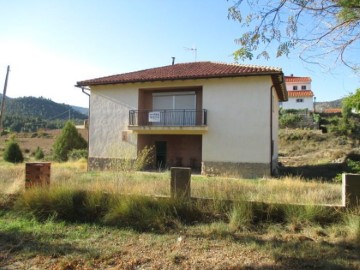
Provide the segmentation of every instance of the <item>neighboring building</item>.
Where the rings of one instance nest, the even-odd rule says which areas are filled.
[[[287,94],[281,69],[269,67],[205,62],[195,62],[178,64],[77,82],[78,87],[90,89],[89,165],[90,169],[111,167],[112,160],[121,159],[135,159],[138,152],[146,146],[154,147],[152,168],[168,168],[172,166],[183,166],[190,167],[205,174],[219,174],[231,176],[254,177],[268,176],[277,168],[278,148],[278,102],[287,100]]]
[[[314,95],[311,89],[311,77],[299,77],[291,75],[292,76],[285,76],[285,80],[286,86],[288,93],[288,102],[279,105],[284,109],[307,109],[310,111],[314,111]]]

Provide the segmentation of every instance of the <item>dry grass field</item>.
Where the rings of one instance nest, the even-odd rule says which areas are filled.
[[[61,132],[61,130],[40,130],[37,132],[29,133],[25,133],[11,134],[4,136],[0,136],[0,155],[4,151],[5,145],[8,140],[13,137],[15,138],[24,154],[26,158],[31,158],[31,153],[34,153],[37,147],[41,147],[47,157],[51,154],[52,145],[53,145],[56,138]],[[78,131],[87,141],[88,137],[88,131],[85,129],[79,129]]]

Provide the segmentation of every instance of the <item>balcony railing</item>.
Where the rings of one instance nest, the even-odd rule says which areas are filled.
[[[184,109],[186,110],[129,110],[129,125],[132,126],[195,126],[207,126],[207,110],[190,110]]]

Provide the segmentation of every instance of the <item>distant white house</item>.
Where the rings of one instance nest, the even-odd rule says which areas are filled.
[[[314,111],[314,94],[311,89],[311,81],[312,81],[310,77],[301,77],[290,75],[292,76],[285,76],[285,81],[288,94],[288,101],[284,103],[280,103],[280,107],[284,109],[307,109],[310,111]]]

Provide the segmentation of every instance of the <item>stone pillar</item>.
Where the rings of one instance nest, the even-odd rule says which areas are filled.
[[[50,175],[51,163],[42,162],[40,163],[26,163],[25,166],[25,188],[30,188],[34,186],[49,186],[50,184]]]
[[[191,170],[190,168],[178,167],[172,167],[171,170],[171,198],[182,199],[190,199],[191,193],[190,185],[191,181]]]
[[[344,173],[343,175],[342,173],[342,200],[343,206],[348,207],[360,206],[360,174],[348,174]]]

